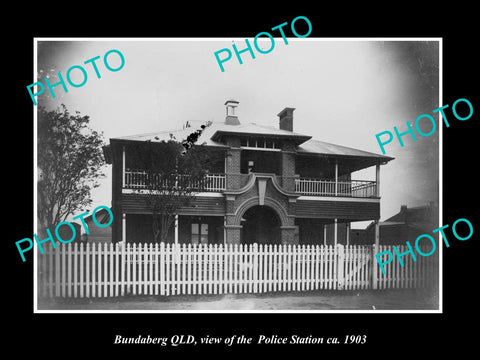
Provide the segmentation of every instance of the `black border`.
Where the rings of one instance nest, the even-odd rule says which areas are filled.
[[[103,11],[95,7],[80,7],[73,12],[60,5],[51,4],[45,14],[39,9],[32,9],[30,15],[18,12],[21,33],[10,36],[5,47],[11,51],[4,69],[7,76],[3,84],[9,89],[3,99],[14,99],[14,104],[4,101],[9,113],[4,121],[4,166],[16,175],[4,176],[4,189],[10,189],[5,195],[7,212],[5,254],[8,266],[5,273],[7,280],[4,290],[4,311],[12,317],[6,324],[7,346],[23,352],[27,346],[43,357],[56,353],[85,355],[106,354],[137,355],[152,351],[157,356],[188,351],[198,352],[259,351],[287,353],[291,349],[297,354],[312,350],[315,356],[351,351],[356,355],[383,356],[398,353],[417,356],[423,353],[431,356],[449,348],[466,350],[473,347],[475,332],[469,329],[469,320],[476,309],[475,284],[478,225],[478,215],[472,210],[477,190],[475,133],[479,111],[478,90],[474,93],[474,85],[478,77],[475,34],[474,8],[456,3],[447,10],[440,8],[419,9],[403,3],[378,9],[344,7],[334,10],[324,8],[320,5],[297,10],[278,4],[264,12],[241,3],[208,8],[195,9],[184,3],[184,9],[176,11],[158,4],[125,9],[118,3]],[[14,241],[33,235],[33,141],[33,108],[24,86],[31,83],[33,71],[33,37],[178,37],[253,37],[259,32],[292,19],[300,15],[308,17],[313,25],[312,37],[443,37],[443,103],[451,105],[457,98],[468,98],[474,106],[474,116],[466,122],[452,121],[449,129],[444,128],[443,169],[443,224],[451,224],[458,218],[468,218],[474,225],[474,235],[468,242],[452,241],[450,249],[444,248],[443,314],[33,314],[32,257],[25,263],[20,262]],[[185,334],[220,336],[238,335],[255,336],[261,333],[283,335],[299,334],[329,337],[350,334],[367,334],[367,344],[351,346],[246,346],[231,348],[220,346],[191,347],[117,346],[112,345],[115,334],[162,336]],[[13,29],[4,29],[4,34],[11,34]]]

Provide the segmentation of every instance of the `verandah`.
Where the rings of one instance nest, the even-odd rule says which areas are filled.
[[[342,290],[399,288],[412,288],[432,286],[438,281],[438,256],[420,257],[415,263],[411,257],[405,259],[405,267],[393,262],[386,266],[386,274],[382,274],[374,257],[375,253],[388,250],[392,251],[393,246],[380,246],[378,250],[371,245],[260,245],[256,244],[244,245],[144,244],[71,243],[64,245],[59,243],[56,249],[50,248],[43,255],[38,252],[38,294],[43,297],[108,297],[130,295],[168,295],[252,293],[319,290],[323,289]],[[399,251],[407,251],[402,246],[397,246]]]

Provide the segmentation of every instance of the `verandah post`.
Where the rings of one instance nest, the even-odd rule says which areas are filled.
[[[371,260],[372,266],[372,289],[376,290],[377,289],[378,281],[378,267],[376,261],[375,256],[379,250],[379,221],[375,219],[375,244],[373,245],[372,254],[372,262]]]
[[[380,164],[377,164],[376,167],[376,197],[380,198]]]

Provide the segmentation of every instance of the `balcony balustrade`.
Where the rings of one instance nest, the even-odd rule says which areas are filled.
[[[124,174],[124,182],[123,187],[126,189],[145,189],[152,186],[156,189],[169,188],[176,186],[184,187],[187,186],[196,191],[203,192],[222,192],[228,188],[235,189],[242,188],[248,182],[249,174],[207,174],[204,179],[197,181],[192,181],[188,175],[173,175],[165,176],[155,175],[154,181],[149,181],[147,172],[136,170],[134,171],[126,171]],[[377,183],[373,181],[356,180],[344,181],[326,180],[296,177],[290,178],[278,176],[279,183],[284,186],[294,180],[294,191],[299,194],[306,196],[328,196],[343,197],[366,198],[373,198],[377,197]]]

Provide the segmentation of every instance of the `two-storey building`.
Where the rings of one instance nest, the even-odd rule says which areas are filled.
[[[286,108],[278,114],[279,128],[250,123],[241,123],[236,113],[238,101],[228,100],[226,104],[226,117],[223,123],[213,123],[204,130],[197,142],[204,145],[212,159],[208,166],[207,185],[198,192],[189,206],[179,210],[169,234],[169,243],[240,243],[295,244],[334,244],[347,242],[350,223],[355,221],[378,220],[380,216],[380,167],[393,158],[343,146],[323,142],[293,131],[293,108]],[[144,186],[142,172],[133,159],[131,151],[138,142],[167,140],[173,136],[177,139],[185,138],[194,128],[186,128],[178,131],[144,134],[110,139],[110,144],[106,150],[107,159],[112,165],[112,209],[114,216],[112,236],[114,242],[149,242],[153,241],[152,218],[140,191]],[[370,167],[376,167],[376,179],[370,181],[351,179],[352,172]]]

